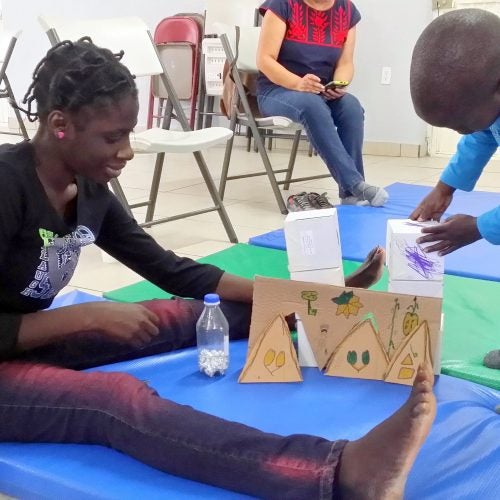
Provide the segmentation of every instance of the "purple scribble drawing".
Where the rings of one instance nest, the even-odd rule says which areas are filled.
[[[429,258],[427,254],[423,251],[421,247],[417,245],[413,246],[406,246],[404,250],[406,259],[407,259],[409,267],[418,273],[418,274],[427,279],[430,279],[438,270],[435,262]]]

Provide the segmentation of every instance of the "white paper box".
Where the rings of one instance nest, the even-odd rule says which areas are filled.
[[[290,274],[290,279],[292,280],[326,284],[339,286],[343,286],[345,285],[343,269],[342,267],[338,268],[320,269],[301,271],[292,271]]]
[[[415,241],[422,236],[421,232],[422,228],[438,224],[434,221],[424,222],[418,222],[407,219],[394,219],[388,221],[387,226],[386,257],[386,262],[390,280],[403,280],[408,281],[412,280],[425,281],[442,281],[444,269],[444,258],[439,256],[437,252],[425,253],[424,248],[430,244],[421,245]]]
[[[335,208],[327,209],[311,210],[289,213],[285,219],[284,230],[286,242],[289,268],[290,272],[319,269],[342,268],[342,262],[337,213]]]
[[[388,291],[392,293],[396,293],[428,297],[443,298],[443,281],[432,281],[410,280],[395,280],[389,279]]]

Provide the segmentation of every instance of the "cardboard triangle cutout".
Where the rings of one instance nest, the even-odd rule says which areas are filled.
[[[420,363],[426,362],[432,365],[432,357],[430,347],[430,334],[427,321],[424,320],[409,334],[407,339],[400,345],[393,357],[386,374],[385,379],[388,382],[408,385],[412,385],[416,375],[418,367]]]
[[[288,326],[282,314],[276,316],[270,324],[263,332],[257,341],[252,347],[247,359],[245,366],[239,378],[239,383],[268,382],[302,382],[302,377],[297,358],[296,352],[292,342]]]
[[[351,377],[366,379],[376,379],[383,380],[389,364],[389,359],[378,335],[374,328],[371,320],[366,320],[355,325],[333,352],[328,362],[325,374],[330,376]]]

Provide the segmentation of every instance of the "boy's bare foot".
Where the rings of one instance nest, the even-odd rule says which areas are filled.
[[[436,413],[436,401],[432,390],[434,377],[430,366],[420,365],[412,391],[407,401],[399,410],[360,439],[347,443],[341,457],[338,484],[341,498],[361,500],[394,500],[403,498],[404,489],[408,474],[421,447],[429,432]]]
[[[363,263],[357,270],[350,275],[346,277],[345,282],[346,286],[351,287],[364,288],[368,288],[379,281],[380,277],[382,276],[385,258],[385,250],[378,246],[372,249]]]

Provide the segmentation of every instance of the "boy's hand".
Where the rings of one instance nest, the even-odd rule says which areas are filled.
[[[82,304],[82,311],[86,317],[87,330],[92,331],[98,331],[107,336],[119,342],[130,344],[136,347],[139,347],[151,341],[151,339],[159,334],[159,319],[156,314],[139,304],[131,304],[108,302],[94,302],[86,304]]]
[[[434,226],[423,228],[421,233],[427,233],[426,235],[419,238],[416,243],[439,242],[425,248],[424,251],[428,253],[438,251],[440,256],[446,255],[462,247],[481,239],[482,237],[477,227],[477,218],[467,215],[454,215],[441,224]]]
[[[421,221],[435,220],[439,221],[444,213],[451,203],[455,189],[440,181],[439,181],[435,188],[427,195],[410,215],[410,219]]]

